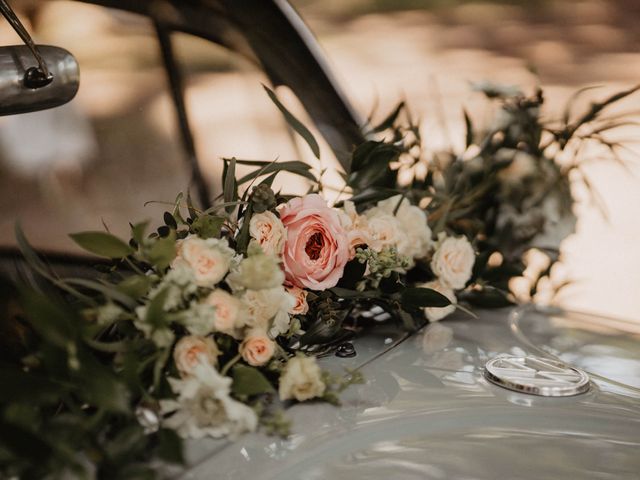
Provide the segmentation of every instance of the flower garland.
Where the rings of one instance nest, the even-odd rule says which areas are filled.
[[[306,163],[224,160],[223,192],[214,206],[202,212],[181,194],[164,215],[164,224],[150,232],[149,221],[131,225],[131,240],[124,241],[107,232],[84,232],[70,236],[78,245],[96,255],[110,259],[99,279],[60,279],[50,273],[17,229],[18,240],[33,269],[64,294],[65,305],[34,293],[23,294],[24,317],[40,339],[39,349],[23,357],[12,378],[68,386],[42,398],[43,421],[56,433],[57,425],[46,420],[59,411],[72,412],[89,426],[73,438],[94,439],[108,477],[121,478],[128,463],[147,461],[152,437],[163,461],[179,461],[179,438],[232,437],[262,427],[267,432],[287,435],[288,425],[281,408],[289,402],[321,400],[337,403],[339,393],[350,384],[364,381],[356,370],[338,376],[322,371],[313,354],[330,349],[356,334],[371,318],[360,313],[376,305],[406,329],[415,329],[427,321],[436,321],[467,305],[502,306],[515,300],[508,290],[508,280],[523,273],[522,253],[534,247],[543,249],[556,261],[559,241],[573,229],[569,174],[579,168],[577,162],[564,167],[558,158],[570,151],[574,142],[593,140],[594,134],[581,136],[582,128],[600,120],[600,110],[637,90],[631,89],[592,106],[589,112],[554,128],[539,121],[540,91],[531,97],[485,85],[484,94],[501,102],[497,123],[480,133],[467,118],[467,141],[464,153],[427,152],[404,104],[369,132],[372,139],[354,149],[351,170],[345,174],[348,198],[330,206],[322,195],[322,185]],[[309,195],[289,196],[272,190],[274,178],[284,170],[314,181]],[[83,450],[81,459],[48,445],[56,462],[82,469],[89,453]],[[141,449],[115,455],[111,450],[128,434]],[[315,141],[298,120],[292,126],[313,148]],[[239,179],[235,167],[243,163],[257,168]],[[35,442],[28,415],[20,427]],[[270,94],[288,120],[294,117]],[[409,171],[410,182],[400,180]]]

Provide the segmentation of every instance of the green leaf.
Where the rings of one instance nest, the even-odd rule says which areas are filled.
[[[253,213],[253,209],[250,203],[244,214],[242,226],[236,238],[236,247],[238,252],[243,254],[246,253],[247,248],[250,240],[250,234],[249,230],[251,217]]]
[[[146,256],[150,263],[160,270],[167,268],[176,256],[176,245],[175,232],[171,231],[167,237],[156,239],[146,253]]]
[[[292,114],[286,108],[279,100],[276,95],[271,89],[264,85],[263,87],[273,102],[284,116],[288,124],[306,141],[316,158],[320,159],[320,150],[317,142],[309,130]]]
[[[14,402],[22,404],[52,404],[59,400],[63,394],[69,390],[69,386],[55,381],[51,378],[47,377],[31,372],[27,372],[13,365],[9,364],[0,363],[0,384],[2,387],[0,390],[0,402],[5,403],[10,402]]]
[[[117,285],[118,290],[135,300],[136,300],[145,295],[148,291],[151,285],[151,279],[145,275],[133,275],[126,278]]]
[[[136,305],[135,304],[128,295],[126,295],[119,291],[115,286],[86,279],[76,278],[64,279],[65,283],[89,289],[103,294],[106,298],[122,304],[130,308]]]
[[[159,292],[150,300],[146,314],[145,321],[156,328],[160,327],[160,328],[164,327],[169,323],[166,314],[164,310],[164,306],[169,293],[169,288],[165,288]]]
[[[247,174],[242,177],[238,180],[238,184],[241,185],[260,176],[283,171],[301,176],[317,183],[316,177],[310,172],[311,166],[303,162],[297,161],[285,161],[283,162],[266,162],[261,168]]]
[[[24,307],[29,322],[42,338],[52,344],[64,349],[68,348],[70,344],[74,344],[79,332],[79,330],[73,321],[75,314],[54,303],[46,297],[34,292],[29,291],[22,293],[23,301],[21,302]]]
[[[177,223],[175,217],[169,212],[165,211],[163,217],[163,219],[166,225],[173,229],[177,229]]]
[[[219,238],[225,219],[222,217],[210,215],[202,215],[193,222],[190,228],[191,233],[193,233],[204,239],[213,238]]]
[[[470,117],[468,113],[465,109],[463,109],[463,113],[465,122],[466,132],[466,147],[468,147],[473,144],[474,134],[473,125]]]
[[[142,244],[144,239],[146,230],[149,224],[149,220],[140,222],[131,226],[131,233],[132,237],[137,244],[140,245]]]
[[[225,202],[227,203],[236,201],[238,199],[237,184],[235,176],[236,168],[236,161],[235,157],[230,159],[224,159],[225,166],[223,190],[223,197]],[[233,211],[234,206],[227,207],[227,212]]]
[[[352,161],[352,172],[348,175],[347,182],[350,187],[357,191],[360,191],[373,186],[388,187],[394,187],[397,172],[392,171],[389,167],[390,162],[394,161],[400,154],[400,149],[394,145],[382,142],[372,141],[367,141],[357,147],[353,154]]]
[[[158,433],[158,456],[163,460],[170,463],[183,464],[184,462],[183,444],[181,439],[174,430],[166,429],[160,429]]]
[[[274,392],[274,388],[264,375],[259,370],[255,368],[239,364],[232,369],[232,375],[233,379],[232,390],[236,395],[248,395],[248,396]]]
[[[433,289],[420,287],[410,287],[404,289],[401,294],[400,300],[403,307],[410,308],[439,307],[445,307],[451,304],[451,301],[445,296]]]
[[[87,232],[82,232],[70,235],[71,239],[82,248],[97,255],[112,258],[123,258],[133,253],[133,249],[126,243],[110,233],[98,231],[89,231]]]

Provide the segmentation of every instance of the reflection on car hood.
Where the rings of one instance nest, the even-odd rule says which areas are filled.
[[[636,478],[640,469],[640,390],[618,379],[612,381],[596,373],[589,393],[567,398],[544,398],[509,391],[489,383],[483,378],[483,367],[488,360],[502,353],[518,355],[540,354],[520,325],[527,313],[503,310],[482,312],[479,319],[457,316],[442,323],[429,325],[416,335],[406,336],[394,330],[376,330],[376,334],[364,335],[355,342],[358,356],[348,359],[332,357],[323,360],[323,367],[334,370],[362,365],[367,384],[350,387],[343,395],[341,408],[319,403],[295,405],[287,413],[293,421],[293,434],[286,440],[259,434],[245,435],[234,442],[206,440],[188,443],[187,454],[190,466],[179,478],[190,479],[218,478],[223,479],[255,478],[266,479],[347,479],[536,478]],[[638,358],[639,343],[625,345],[629,358]],[[545,340],[553,343],[548,323]]]

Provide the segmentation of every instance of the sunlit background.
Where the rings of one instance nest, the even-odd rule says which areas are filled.
[[[293,3],[319,39],[335,75],[352,103],[364,117],[375,108],[379,119],[403,98],[423,120],[422,129],[429,149],[460,147],[464,140],[463,106],[479,121],[488,116],[487,102],[469,88],[470,82],[486,80],[531,89],[539,83],[546,89],[548,119],[559,114],[572,91],[587,85],[601,85],[584,98],[601,99],[617,89],[627,88],[640,81],[639,29],[640,3],[631,1],[568,0],[475,2],[456,0],[298,0]],[[113,233],[127,235],[129,221],[155,217],[167,206],[144,203],[149,200],[170,202],[187,187],[188,178],[154,30],[147,19],[82,3],[65,1],[12,1],[38,42],[67,47],[81,63],[80,93],[70,105],[47,112],[0,118],[0,245],[14,245],[13,224],[18,218],[35,246],[60,251],[75,250],[66,233],[108,226]],[[628,318],[640,323],[640,161],[627,151],[625,168],[612,161],[590,158],[585,151],[585,169],[605,208],[597,208],[581,188],[575,188],[579,199],[577,233],[564,243],[562,267],[556,270],[550,282],[574,281],[553,301],[577,309]],[[260,87],[266,77],[254,66],[205,41],[176,34],[178,60],[188,74],[187,103],[202,167],[217,191],[223,156],[268,160],[303,158],[312,163],[303,145],[294,145],[281,116]],[[617,134],[640,153],[640,126],[630,125]],[[6,23],[0,26],[0,45],[20,43]],[[624,102],[622,110],[640,111],[640,93]],[[293,95],[280,92],[288,106],[305,117]],[[323,145],[323,160],[318,169],[334,165],[329,149]],[[328,187],[340,188],[335,176],[327,176]]]

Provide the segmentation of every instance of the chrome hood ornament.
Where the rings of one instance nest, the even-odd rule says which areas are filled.
[[[486,363],[484,375],[487,380],[501,387],[523,393],[549,397],[560,397],[577,395],[589,391],[590,383],[588,375],[584,372],[576,368],[568,366],[561,362],[555,360],[533,356],[507,356],[498,356]]]

